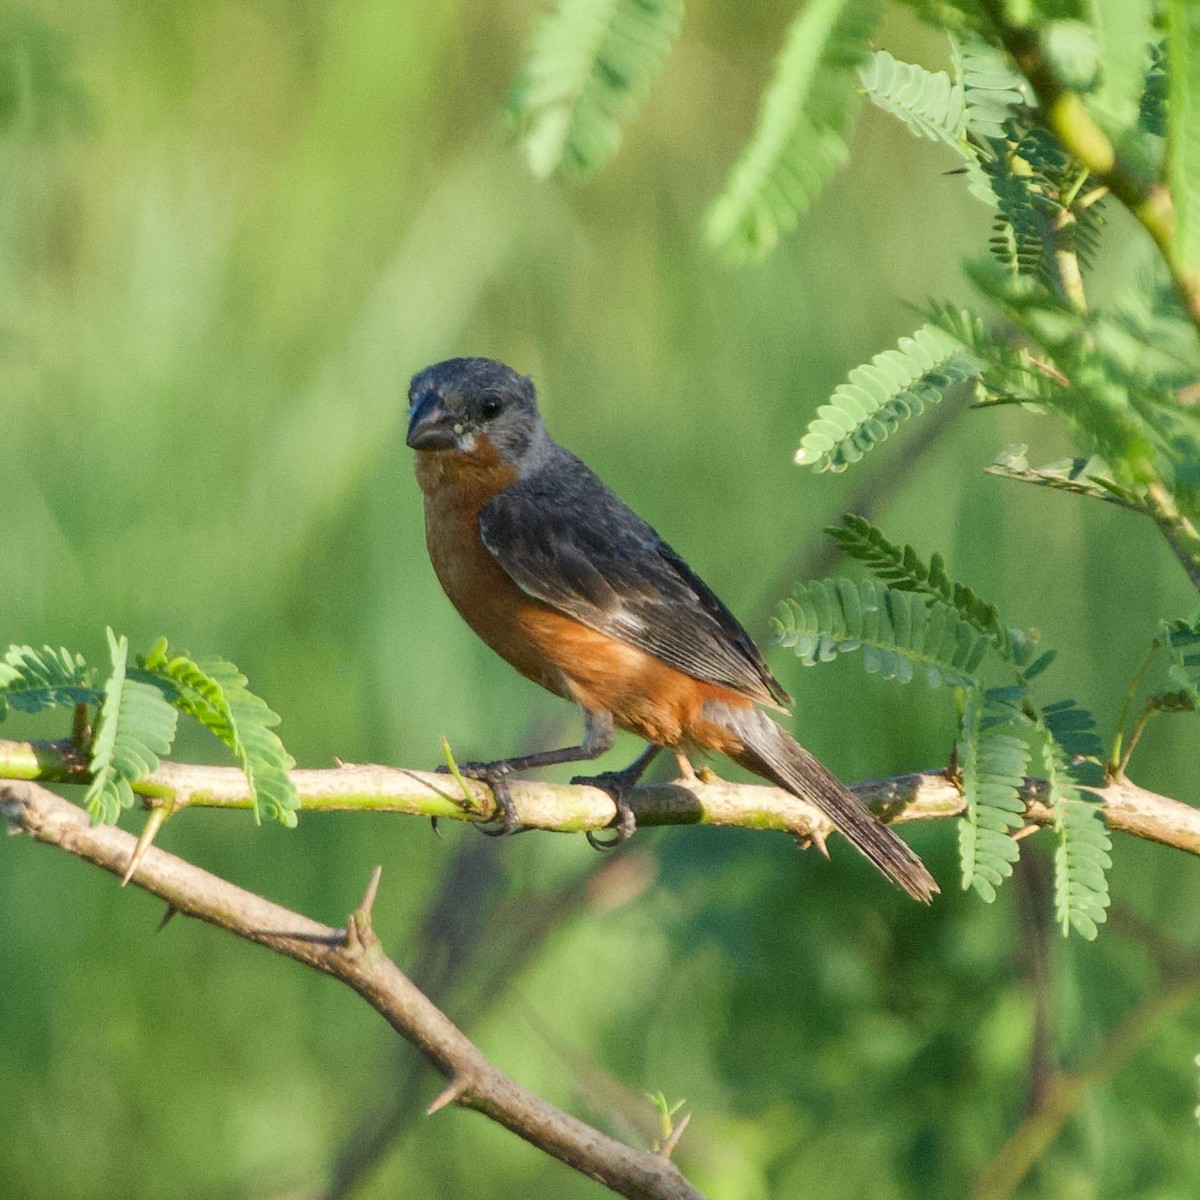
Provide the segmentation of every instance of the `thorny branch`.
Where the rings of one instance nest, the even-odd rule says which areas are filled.
[[[490,820],[497,812],[488,785],[468,780],[461,784],[444,774],[385,766],[344,764],[334,768],[291,771],[302,811],[374,811],[480,822]],[[834,828],[819,811],[785,791],[765,785],[735,783],[704,774],[695,779],[638,787],[629,798],[640,827],[671,825],[723,825],[787,832],[803,844],[821,844]],[[1095,791],[1109,828],[1200,855],[1200,809],[1142,788],[1125,777]],[[250,809],[251,798],[246,778],[239,768],[163,762],[158,770],[133,785],[148,809],[173,814],[186,807]],[[603,830],[615,820],[612,796],[597,788],[524,779],[510,781],[511,794],[521,823],[529,828],[568,833]],[[964,811],[961,793],[943,771],[926,771],[855,784],[852,788],[886,823],[954,817]],[[70,741],[0,741],[0,779],[86,784],[91,777]],[[1044,802],[1045,782],[1033,778],[1025,783],[1026,820],[1037,827],[1053,824],[1053,815]]]
[[[443,1075],[448,1083],[427,1109],[431,1113],[451,1104],[479,1111],[551,1155],[623,1196],[643,1200],[704,1200],[665,1155],[636,1150],[605,1135],[525,1089],[492,1065],[463,1033],[386,957],[372,928],[371,910],[379,883],[378,870],[344,929],[332,928],[274,904],[157,848],[148,848],[131,882],[166,902],[169,911],[195,917],[332,976],[353,989],[374,1008]],[[112,826],[92,826],[82,809],[31,782],[0,782],[0,811],[15,832],[23,832],[118,875],[124,874],[134,847],[133,835]]]
[[[72,742],[0,742],[0,811],[16,832],[26,832],[125,878],[166,901],[169,911],[194,916],[330,974],[358,992],[445,1076],[447,1083],[429,1111],[452,1104],[475,1109],[623,1196],[677,1198],[701,1196],[663,1156],[629,1148],[548,1104],[499,1072],[384,954],[371,928],[370,911],[379,880],[375,877],[344,930],[326,927],[246,892],[117,828],[90,825],[83,810],[37,785],[32,779],[80,784],[89,778]],[[478,821],[491,818],[495,807],[487,786],[434,773],[369,765],[293,771],[302,811],[369,810]],[[823,844],[832,827],[820,813],[791,795],[771,787],[732,783],[709,777],[635,789],[630,799],[640,825],[695,824],[732,825],[788,832],[803,844]],[[1200,810],[1120,779],[1096,791],[1108,827],[1200,855]],[[246,777],[236,768],[166,763],[137,785],[150,812],[147,829],[157,830],[166,816],[188,806],[250,808]],[[522,824],[566,833],[605,828],[616,816],[611,797],[596,788],[514,780],[511,793]],[[925,772],[857,784],[853,790],[885,821],[929,820],[957,815],[964,808],[960,792],[944,772]],[[1052,824],[1042,780],[1025,781],[1026,819],[1033,826]]]

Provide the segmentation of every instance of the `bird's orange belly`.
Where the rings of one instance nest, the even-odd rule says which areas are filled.
[[[745,698],[722,687],[696,679],[632,645],[595,630],[544,605],[521,611],[520,620],[539,653],[554,662],[572,698],[586,709],[609,711],[619,726],[651,742],[670,747],[691,745],[725,751],[726,731],[711,728],[701,711],[709,700],[718,699],[739,707],[750,704]]]
[[[665,747],[693,745],[728,753],[726,732],[702,718],[704,703],[716,698],[740,707],[750,703],[744,696],[686,674],[639,648],[596,630],[526,594],[512,580],[482,543],[477,527],[481,504],[495,489],[485,477],[449,480],[442,478],[444,456],[417,473],[426,494],[426,541],[435,573],[454,606],[482,640],[523,675],[556,694],[572,700],[589,710],[610,712],[618,726]]]

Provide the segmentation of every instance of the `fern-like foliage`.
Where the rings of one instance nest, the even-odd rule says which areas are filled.
[[[966,809],[959,835],[963,883],[990,902],[1020,853],[1012,832],[1024,823],[1023,787],[1032,742],[1036,741],[1045,771],[1056,839],[1056,914],[1062,929],[1093,938],[1108,906],[1109,836],[1098,807],[1084,792],[1104,783],[1103,752],[1091,714],[1070,700],[1037,708],[1030,685],[1053,661],[1052,651],[1035,658],[1038,634],[1004,624],[996,607],[950,577],[939,555],[926,562],[911,546],[897,546],[861,517],[847,516],[829,531],[849,555],[865,563],[883,582],[834,579],[797,586],[774,623],[776,639],[792,648],[807,666],[862,649],[867,670],[906,683],[921,671],[930,684],[954,686],[961,704],[956,748]],[[1200,624],[1175,623],[1163,628],[1159,644],[1170,644],[1181,674],[1171,676],[1185,686],[1200,684]],[[987,686],[986,673],[1000,670],[1011,680],[1002,686]]]
[[[827,527],[826,532],[835,539],[846,554],[862,562],[894,591],[919,593],[954,610],[958,617],[986,639],[1001,656],[1024,669],[1023,678],[1028,680],[1048,666],[1053,656],[1043,656],[1036,664],[1030,662],[1037,645],[1036,633],[1006,626],[1002,621],[997,606],[983,599],[967,586],[952,580],[947,573],[942,555],[934,553],[927,564],[911,545],[900,546],[892,542],[866,519],[852,514],[844,514],[841,526]]]
[[[1052,408],[1067,420],[1076,439],[1086,451],[1100,455],[1111,466],[1116,484],[1133,489],[1146,482],[1149,465],[1169,477],[1200,454],[1200,424],[1182,411],[1122,327],[1101,313],[1078,314],[1060,297],[1037,279],[1012,275],[985,259],[966,264],[971,280],[1029,340],[1035,343],[1042,371],[1054,386],[1042,387],[1037,402]],[[985,369],[981,382],[990,390],[989,371]]]
[[[1029,747],[1019,728],[1023,721],[1021,702],[1026,694],[1023,687],[968,691],[965,698],[957,751],[965,808],[964,818],[959,825],[959,845],[964,889],[973,887],[986,902],[994,901],[998,885],[1011,874],[1020,851],[1010,832],[1022,825],[1025,806],[1021,794],[1029,758]]]
[[[281,720],[261,698],[248,690],[246,677],[232,664],[221,660],[195,660],[185,654],[171,654],[165,640],[158,641],[141,663],[141,676],[161,689],[174,705],[191,716],[221,740],[234,753],[247,777],[257,821],[264,814],[290,827],[296,825],[297,796],[288,772],[296,763],[273,730]]]
[[[1009,122],[1026,103],[1027,83],[1011,66],[1003,54],[982,40],[971,38],[961,42],[952,40],[956,68],[963,88],[966,113],[966,130],[971,137],[983,143],[1007,140],[1010,130]]]
[[[1194,621],[1176,620],[1162,623],[1159,642],[1167,647],[1172,662],[1167,672],[1170,680],[1180,688],[1194,709],[1200,709],[1200,619]]]
[[[1095,938],[1098,924],[1104,922],[1109,901],[1107,872],[1111,865],[1111,840],[1097,804],[1084,798],[1080,787],[1095,787],[1103,783],[1102,748],[1091,715],[1069,699],[1043,708],[1041,715],[1045,735],[1042,756],[1058,843],[1055,852],[1055,914],[1065,935],[1072,927],[1089,941]]]
[[[998,209],[988,247],[996,259],[1017,272],[1047,278],[1052,268],[1046,261],[1050,241],[1047,223],[1050,219],[1050,206],[1045,202],[1044,180],[1014,169],[1014,156],[1019,159],[1019,151],[1014,151],[1013,155],[1005,154],[986,159],[984,166]]]
[[[92,743],[90,766],[92,781],[85,795],[84,805],[95,821],[115,822],[121,809],[132,806],[134,797],[131,785],[157,769],[161,756],[168,752],[176,732],[178,713],[154,686],[127,677],[128,641],[123,636],[118,639],[110,628],[107,633],[112,669],[105,686]]]
[[[1088,458],[1077,457],[1058,461],[1036,468],[1031,466],[1027,457],[1028,445],[1015,444],[1002,450],[986,469],[991,474],[1054,489],[1091,497],[1138,510],[1142,509],[1142,501],[1133,491],[1121,487],[1107,477],[1112,471],[1103,460],[1095,456]]]
[[[10,707],[22,712],[35,713],[52,707],[99,703],[102,693],[93,686],[91,673],[82,657],[63,648],[45,647],[39,652],[28,645],[10,646],[0,663],[0,720],[4,719]]]
[[[707,214],[705,236],[709,246],[735,259],[764,255],[810,206],[827,181],[848,156],[847,141],[856,114],[856,72],[866,55],[866,44],[878,20],[879,0],[809,0],[792,24],[773,79],[763,97],[754,134]]]
[[[926,312],[932,322],[959,341],[982,366],[978,381],[977,395],[986,403],[1017,403],[1040,407],[1055,402],[1061,389],[1065,386],[1064,378],[1051,361],[1036,360],[1028,349],[990,331],[978,315],[944,304],[931,304]]]
[[[964,138],[966,124],[965,92],[961,82],[952,81],[945,71],[931,72],[918,65],[899,61],[885,50],[877,50],[859,71],[860,80],[868,97],[875,105],[900,119],[917,135],[948,145],[958,153],[967,153]]]
[[[951,37],[955,78],[941,71],[931,72],[916,64],[899,62],[885,50],[876,51],[871,61],[859,73],[865,92],[875,105],[899,118],[915,134],[948,145],[962,157],[969,190],[984,202],[996,207],[1000,199],[992,178],[996,173],[995,164],[1008,137],[1017,112],[1025,110],[1024,81],[1009,67],[1005,59],[984,42],[972,38],[963,43]]]
[[[510,93],[509,109],[518,127],[527,162],[535,175],[543,179],[557,172],[579,179],[594,174],[619,148],[622,126],[634,117],[680,28],[683,0],[559,0],[554,11],[540,19],[529,58],[522,67]]]
[[[1070,250],[1087,266],[1093,258],[1103,218],[1103,205],[1090,199],[1086,205],[1078,198],[1088,176],[1085,170],[1061,149],[1056,140],[1040,125],[1029,123],[1024,129],[1013,129],[1013,140],[1003,147],[996,146],[983,162],[998,208],[990,245],[994,257],[1013,272],[1036,277],[1050,287],[1058,287],[1059,270],[1055,255]]]
[[[288,773],[294,762],[273,730],[280,718],[247,687],[247,679],[230,663],[218,660],[197,661],[183,654],[172,654],[163,638],[135,665],[130,665],[127,639],[106,631],[112,666],[103,687],[94,686],[92,672],[81,656],[64,649],[11,646],[0,661],[0,721],[12,709],[32,713],[63,706],[90,705],[98,708],[90,749],[91,782],[83,801],[94,820],[115,821],[121,810],[132,805],[136,783],[155,770],[173,743],[180,711],[197,720],[232,751],[247,776],[257,819],[262,812],[288,826],[295,826],[298,798]]]
[[[1176,376],[1167,372],[1180,347],[1147,345],[1125,315],[1116,320],[1101,312],[1080,315],[1041,281],[1002,270],[990,259],[971,261],[966,268],[976,284],[1029,343],[1019,347],[948,306],[933,310],[934,321],[962,340],[984,365],[978,386],[989,403],[1023,403],[1054,411],[1067,419],[1076,438],[1089,453],[1099,455],[1109,466],[1113,494],[1123,501],[1133,498],[1144,481],[1148,462],[1172,479],[1200,457],[1200,418],[1176,404],[1171,388]]]
[[[1167,95],[1168,85],[1164,47],[1161,42],[1152,42],[1149,48],[1150,62],[1146,72],[1144,89],[1139,103],[1138,124],[1140,129],[1157,137],[1165,137],[1167,130]]]
[[[945,71],[930,71],[917,64],[899,61],[886,50],[877,50],[859,70],[859,77],[865,94],[877,107],[900,119],[915,135],[948,145],[962,158],[970,189],[983,200],[994,205],[994,197],[979,161],[978,149],[967,133],[966,94],[960,69],[953,80]]]
[[[1013,271],[1034,275],[1054,286],[1059,280],[1059,254],[1068,250],[1086,263],[1094,252],[1102,219],[1101,193],[1086,190],[1087,174],[1043,128],[1032,105],[1028,85],[996,49],[979,38],[951,39],[956,77],[898,61],[885,51],[878,51],[861,75],[867,95],[879,106],[899,117],[913,133],[948,144],[961,155],[970,191],[997,209],[990,246],[994,256]],[[1059,38],[1059,49],[1070,49],[1071,39],[1065,35]],[[1090,33],[1084,32],[1081,40],[1094,49]]]
[[[821,470],[842,471],[892,434],[905,419],[922,413],[929,404],[940,402],[949,387],[977,376],[982,366],[953,335],[934,325],[924,325],[910,337],[900,338],[896,348],[875,355],[870,363],[857,367],[820,408],[803,435],[795,461]]]
[[[806,666],[862,650],[866,671],[907,684],[919,672],[930,686],[979,687],[978,673],[988,644],[951,606],[866,580],[831,579],[796,586],[790,599],[782,603],[772,624],[776,641],[792,649]]]

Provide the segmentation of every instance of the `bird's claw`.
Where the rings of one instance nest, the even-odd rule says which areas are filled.
[[[616,808],[616,816],[612,824],[613,836],[608,839],[601,838],[597,831],[587,830],[585,835],[590,845],[596,850],[605,851],[614,849],[628,840],[636,830],[636,817],[626,798],[630,789],[630,779],[622,772],[607,772],[596,776],[576,776],[570,780],[573,785],[593,786],[605,791],[613,798]]]
[[[482,821],[472,822],[481,834],[491,837],[501,837],[525,831],[530,828],[520,823],[507,783],[508,769],[501,764],[481,762],[469,762],[457,765],[460,776],[487,784],[491,790],[499,812]],[[437,769],[438,773],[449,773],[449,767],[441,764]]]

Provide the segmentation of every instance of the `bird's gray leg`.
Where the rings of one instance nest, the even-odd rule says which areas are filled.
[[[613,718],[610,712],[584,710],[585,724],[584,738],[579,745],[538,752],[487,762],[470,762],[458,765],[462,775],[488,784],[501,811],[499,829],[479,828],[491,837],[524,831],[518,819],[507,784],[507,776],[513,772],[566,763],[592,760],[610,750],[615,740]],[[440,766],[439,771],[448,769]]]
[[[571,783],[595,786],[607,791],[613,798],[618,812],[614,822],[616,833],[611,841],[600,840],[593,831],[588,831],[586,835],[590,844],[596,849],[605,850],[611,849],[627,840],[636,829],[636,818],[628,802],[628,794],[661,750],[661,746],[652,743],[634,762],[622,770],[606,772],[594,777],[577,776],[572,779]]]

